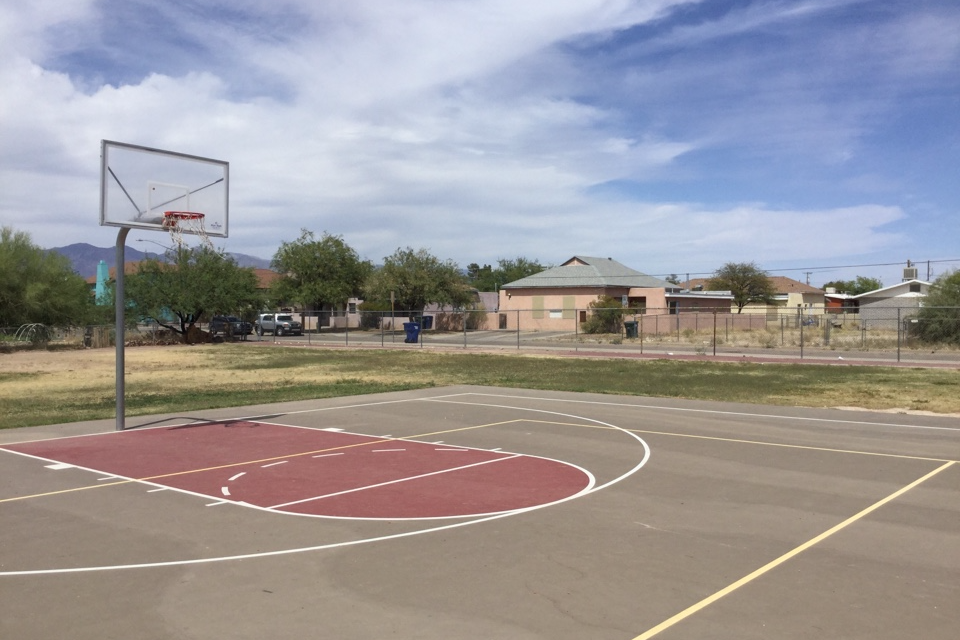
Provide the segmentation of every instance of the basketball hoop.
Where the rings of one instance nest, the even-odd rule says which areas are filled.
[[[186,232],[199,236],[201,240],[206,246],[213,248],[212,242],[207,235],[204,228],[204,222],[205,214],[197,212],[181,211],[165,211],[163,215],[162,227],[168,231],[173,241],[180,247],[184,247],[183,233]]]

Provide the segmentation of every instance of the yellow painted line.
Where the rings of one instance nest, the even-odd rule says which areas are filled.
[[[819,447],[804,445],[789,444],[710,436],[632,429],[626,429],[631,432],[658,435],[719,441],[742,444],[751,444],[755,445],[838,453],[883,457],[938,462],[960,462],[956,460],[875,452]]]
[[[673,626],[700,611],[718,600],[770,571],[808,549],[864,517],[953,465],[956,462],[950,461],[931,472],[870,506],[844,521],[770,562],[719,591],[691,606],[638,636],[633,640],[646,640]]]
[[[914,456],[854,450],[839,449],[804,445],[789,444],[721,437],[637,429],[630,429],[624,428],[624,430],[633,433],[637,433],[685,438],[708,440],[732,443],[806,450],[859,455],[937,462],[949,462],[960,463],[960,460]],[[569,426],[579,426],[596,429],[611,429],[611,427],[590,424],[578,425],[573,424]]]
[[[133,480],[124,480],[122,481],[92,485],[43,493],[0,499],[0,503],[4,503],[28,499],[44,497],[91,489],[95,489],[130,483]]]

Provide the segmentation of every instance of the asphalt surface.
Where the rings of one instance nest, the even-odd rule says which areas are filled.
[[[470,387],[458,387],[128,419],[128,432],[113,432],[114,420],[0,431],[0,638],[258,638],[516,638],[629,640],[643,638],[957,638],[960,613],[960,419]],[[373,436],[397,447],[412,442],[537,457],[584,469],[593,479],[588,488],[561,500],[499,513],[464,517],[344,518],[294,515],[247,505],[220,493],[178,489],[162,478],[131,477],[13,452],[26,442],[78,436],[109,461],[118,439],[153,430],[183,433],[213,419]],[[487,475],[469,489],[482,496],[494,483]],[[271,454],[271,459],[235,461],[263,466],[287,459]],[[360,474],[354,492],[360,506],[367,483]]]

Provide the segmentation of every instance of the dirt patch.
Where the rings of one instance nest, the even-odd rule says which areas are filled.
[[[926,416],[941,417],[960,417],[960,413],[940,413],[923,410],[917,410],[906,408],[890,408],[886,409],[870,409],[871,412],[881,413]],[[865,409],[861,407],[843,406],[835,406],[834,409],[846,411],[864,411]]]

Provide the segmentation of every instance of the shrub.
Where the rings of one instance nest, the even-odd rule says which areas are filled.
[[[624,311],[622,304],[616,299],[609,296],[601,296],[588,305],[589,314],[587,320],[582,325],[582,331],[589,334],[608,333],[620,333],[622,318]]]

